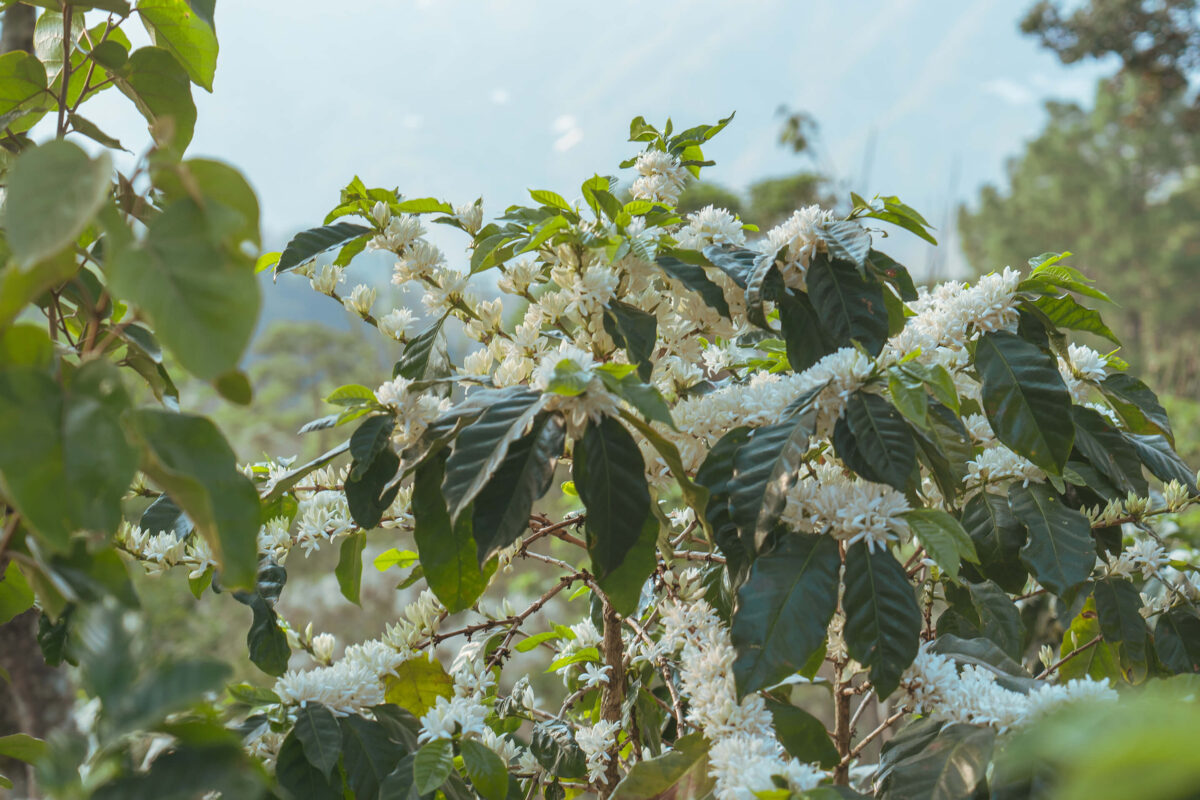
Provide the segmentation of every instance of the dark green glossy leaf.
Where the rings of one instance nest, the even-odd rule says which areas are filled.
[[[751,542],[757,550],[763,546],[783,511],[788,491],[796,480],[813,431],[813,413],[802,413],[789,419],[753,430],[736,452],[729,487],[729,500],[732,517],[744,541]]]
[[[746,289],[750,277],[759,261],[763,258],[763,254],[757,251],[731,245],[711,245],[703,249],[704,256],[716,267],[725,272],[741,289]]]
[[[1027,572],[1020,559],[1020,550],[1025,543],[1027,534],[1024,528],[1012,513],[1007,498],[989,492],[980,492],[973,495],[964,506],[962,514],[962,524],[974,543],[979,557],[978,570],[986,577],[994,581],[1008,592],[1019,592],[1024,587],[1027,577]]]
[[[545,770],[552,775],[566,779],[579,778],[586,774],[585,755],[577,743],[571,725],[559,718],[535,722],[530,742],[530,751]]]
[[[839,346],[848,346],[856,340],[872,355],[878,355],[888,335],[888,315],[881,284],[873,278],[864,278],[852,263],[831,258],[821,253],[815,253],[806,274],[808,293],[817,314],[831,334],[834,342]]]
[[[1167,414],[1159,402],[1156,395],[1143,382],[1127,373],[1117,372],[1106,377],[1100,384],[1102,392],[1130,431],[1137,434],[1162,434],[1174,446],[1174,437]]]
[[[446,359],[444,355],[444,338],[441,334],[445,318],[443,316],[409,340],[399,361],[394,365],[393,377],[403,377],[414,381],[427,379],[435,376],[444,370]]]
[[[565,444],[565,428],[561,415],[556,413],[542,413],[534,419],[531,431],[511,444],[502,462],[474,499],[472,526],[479,564],[483,564],[498,552],[515,542],[528,527],[530,514],[534,502],[543,497],[553,484],[554,473]]]
[[[865,542],[858,542],[846,550],[843,605],[846,610],[845,638],[849,656],[870,669],[870,678],[880,699],[889,696],[898,685],[900,676],[916,657],[921,627],[921,614],[911,585],[903,568],[886,548],[870,553]]]
[[[958,520],[945,511],[929,508],[922,508],[908,512],[904,517],[912,532],[924,547],[931,558],[953,579],[957,579],[960,565],[963,560],[979,564],[979,557],[972,540]]]
[[[996,737],[995,731],[990,728],[965,724],[950,724],[941,729],[933,740],[918,753],[894,765],[889,774],[887,788],[882,796],[888,800],[961,800],[975,796],[976,788],[984,783]]]
[[[1013,515],[1030,531],[1028,540],[1021,550],[1021,558],[1039,583],[1060,597],[1087,580],[1095,564],[1096,556],[1089,521],[1079,512],[1067,507],[1048,485],[1032,483],[1028,488],[1014,482],[1009,491],[1009,500]]]
[[[1164,482],[1177,481],[1189,489],[1193,495],[1198,494],[1194,471],[1179,457],[1166,437],[1156,434],[1124,434],[1126,438],[1134,447],[1141,461],[1151,473]]]
[[[455,440],[445,468],[445,477],[442,489],[452,522],[456,520],[501,466],[512,443],[526,434],[544,404],[541,393],[518,387],[496,390],[479,390],[474,397],[486,394],[486,408],[479,418],[464,428]]]
[[[1177,606],[1158,618],[1154,633],[1155,649],[1159,659],[1165,667],[1177,674],[1200,674],[1200,614],[1195,609],[1184,606]]]
[[[1074,428],[1070,414],[1071,399],[1053,358],[1035,346],[1008,332],[991,332],[979,337],[975,353],[976,366],[982,385],[981,392],[983,409],[999,440],[1049,473],[1058,475],[1070,455],[1074,439]]]
[[[782,294],[778,301],[781,331],[785,344],[789,364],[794,372],[800,372],[809,368],[823,357],[836,349],[816,310],[813,306],[808,294],[789,289]]]
[[[738,591],[738,601],[731,625],[732,641],[737,653],[733,672],[740,696],[772,685],[800,669],[824,641],[828,624],[837,605],[837,582],[841,564],[836,540],[826,535],[789,533],[782,536],[777,546],[754,561],[747,580]]]
[[[1132,493],[1145,497],[1149,489],[1142,473],[1142,467],[1137,450],[1122,433],[1115,428],[1096,410],[1074,405],[1071,410],[1076,432],[1074,444],[1093,466],[1103,474],[1123,493]]]
[[[859,268],[863,266],[871,248],[871,235],[860,223],[848,220],[838,220],[826,224],[817,228],[817,234],[825,243],[831,258],[848,262]]]
[[[916,465],[916,445],[909,427],[900,413],[884,397],[859,390],[850,396],[846,404],[844,415],[835,426],[834,445],[838,456],[853,470],[867,480],[890,485],[901,491],[905,489]]]
[[[821,721],[808,712],[789,704],[767,699],[767,707],[772,717],[776,736],[788,754],[804,763],[816,763],[825,769],[831,769],[841,760],[837,749]]]
[[[390,737],[385,726],[378,722],[355,715],[350,715],[341,720],[343,766],[349,786],[358,798],[370,798],[378,796],[381,785],[405,754],[405,749]]]
[[[730,318],[730,310],[722,289],[708,277],[701,266],[685,262],[668,254],[660,254],[655,263],[666,273],[692,291],[698,294],[705,303],[727,319]]]
[[[649,381],[653,370],[652,358],[656,342],[657,330],[657,318],[652,314],[629,304],[616,300],[610,300],[604,310],[603,325],[605,330],[618,346],[625,349],[631,363],[637,365],[639,377],[645,382]]]
[[[1145,620],[1141,615],[1142,601],[1139,591],[1129,580],[1111,577],[1107,577],[1096,581],[1093,592],[1101,633],[1107,643],[1121,645],[1120,652],[1123,665],[1131,669],[1144,668],[1146,664],[1146,646],[1149,633]]]
[[[374,459],[366,470],[359,469],[356,461],[352,466],[350,474],[343,485],[350,513],[355,523],[365,531],[376,528],[398,493],[399,485],[392,482],[400,466],[400,459],[390,447],[385,447]],[[358,472],[362,477],[352,477]]]
[[[1018,609],[1006,593],[992,581],[981,583],[964,582],[963,588],[946,585],[945,593],[950,606],[938,619],[937,628],[939,635],[952,634],[965,639],[980,637],[993,643],[1012,659],[1020,659],[1024,635],[1024,626]]]
[[[986,669],[996,675],[998,683],[1006,689],[1024,694],[1040,685],[1029,672],[991,640],[983,637],[964,639],[952,634],[939,632],[938,638],[930,645],[930,652],[945,655],[960,664],[967,664]]]
[[[395,418],[389,414],[368,417],[355,431],[349,439],[349,451],[354,460],[354,465],[350,477],[356,480],[360,479],[376,458],[388,445],[395,426]]]
[[[319,703],[307,702],[297,712],[297,717],[293,732],[302,745],[305,757],[310,764],[318,769],[324,776],[329,777],[340,758],[342,746],[342,733],[337,719],[327,707]]]
[[[348,222],[340,222],[310,229],[295,235],[284,249],[273,271],[276,276],[297,267],[325,251],[344,244],[349,241],[372,231],[370,227]]]

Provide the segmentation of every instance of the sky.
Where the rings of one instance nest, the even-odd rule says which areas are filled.
[[[1046,97],[1089,102],[1101,66],[1064,66],[1016,28],[1027,2],[1011,0],[745,0],[553,2],[542,0],[341,0],[255,0],[219,3],[215,19],[221,46],[213,95],[195,87],[199,119],[190,153],[228,160],[243,170],[259,193],[268,248],[275,249],[302,228],[317,226],[355,173],[371,186],[397,186],[407,197],[436,196],[460,204],[482,196],[486,215],[526,199],[529,188],[547,188],[576,199],[580,182],[594,173],[610,174],[641,146],[627,142],[629,119],[640,114],[659,124],[669,116],[680,129],[738,112],[734,122],[705,151],[716,163],[704,178],[737,190],[760,178],[796,172],[810,164],[777,145],[780,105],[812,114],[820,125],[816,166],[840,180],[843,191],[898,195],[941,229],[937,251],[899,231],[883,247],[921,276],[932,267],[943,277],[966,269],[952,230],[956,204],[973,199],[983,183],[1003,181],[1004,162],[1042,128]],[[94,101],[93,120],[120,137],[143,142],[144,128],[115,91]]]

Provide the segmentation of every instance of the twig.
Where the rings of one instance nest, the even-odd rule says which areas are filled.
[[[1065,662],[1085,651],[1099,644],[1102,640],[1102,635],[1098,634],[1094,638],[1082,645],[1078,646],[1049,667],[1036,678],[1042,680],[1056,671]]]
[[[879,736],[888,728],[904,716],[908,712],[904,711],[898,711],[886,719],[875,729],[869,733],[845,756],[838,766],[838,770],[848,768],[849,762],[863,751],[869,743]]]

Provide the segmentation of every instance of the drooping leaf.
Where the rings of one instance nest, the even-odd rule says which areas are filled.
[[[834,259],[848,262],[859,268],[863,266],[871,248],[871,235],[860,223],[848,220],[839,220],[828,223],[817,228],[817,234],[826,245],[830,256]]]
[[[368,226],[347,222],[339,222],[310,229],[297,234],[289,241],[275,266],[274,273],[277,276],[298,266],[326,251],[372,231]]]
[[[1154,633],[1155,651],[1163,665],[1176,674],[1200,674],[1200,614],[1195,609],[1180,605],[1159,616]]]
[[[727,319],[730,317],[730,310],[722,289],[708,277],[701,266],[685,262],[666,253],[659,255],[655,262],[667,275],[683,284],[688,289],[698,294],[705,303]]]
[[[741,289],[746,289],[749,278],[756,266],[764,257],[761,252],[731,245],[711,245],[704,248],[703,254],[713,265],[725,272]]]
[[[508,771],[503,760],[492,750],[477,740],[471,739],[463,739],[460,744],[460,748],[466,772],[476,791],[486,800],[505,800],[508,793]]]
[[[474,499],[472,527],[480,565],[517,540],[527,528],[533,503],[545,495],[552,485],[557,462],[563,451],[565,440],[565,427],[561,415],[556,413],[541,413],[534,419],[531,430],[521,438],[511,444],[504,459]]]
[[[437,349],[445,317],[442,317],[410,339],[407,344],[401,358],[394,367],[394,377],[402,377],[412,380],[422,380],[430,375],[431,367],[438,363]]]
[[[629,304],[616,300],[610,300],[605,307],[603,322],[604,328],[617,345],[625,349],[631,363],[637,365],[639,377],[645,382],[649,381],[653,370],[653,356],[657,333],[657,318],[652,314]]]
[[[989,332],[979,338],[975,353],[975,363],[982,384],[981,391],[983,409],[998,439],[1010,448],[1051,474],[1058,475],[1070,455],[1074,439],[1074,428],[1070,414],[1071,399],[1053,358],[1034,345],[1008,332]]]
[[[1029,538],[1021,550],[1021,558],[1041,585],[1060,597],[1087,580],[1095,564],[1096,553],[1091,535],[1091,525],[1081,513],[1066,506],[1047,484],[1032,484],[1027,487],[1015,482],[1009,489],[1009,500],[1013,515],[1029,530]]]
[[[994,581],[1007,591],[1019,592],[1026,582],[1028,572],[1020,560],[1020,551],[1026,540],[1027,535],[1023,526],[1012,513],[1007,498],[988,492],[980,492],[973,495],[964,506],[961,517],[963,526],[975,545],[979,558],[978,570],[985,577]]]
[[[1099,470],[1123,493],[1133,492],[1139,496],[1146,496],[1148,488],[1142,473],[1141,464],[1136,447],[1119,431],[1115,428],[1097,411],[1083,406],[1073,406],[1071,410],[1076,432],[1074,444],[1095,468]]]
[[[18,269],[26,269],[72,244],[100,209],[111,188],[111,159],[103,152],[93,160],[79,147],[67,141],[56,140],[25,151],[17,158],[8,175],[4,218],[7,240]]]
[[[1141,461],[1151,473],[1164,482],[1177,481],[1189,489],[1193,495],[1198,494],[1194,471],[1180,458],[1166,437],[1156,434],[1138,434],[1126,433],[1125,437],[1134,447]]]
[[[1100,629],[1105,641],[1119,646],[1122,663],[1127,669],[1144,670],[1146,663],[1146,648],[1149,631],[1141,614],[1142,602],[1139,591],[1129,580],[1111,577],[1107,577],[1096,581],[1093,592]]]
[[[586,508],[586,529],[588,549],[594,572],[600,580],[615,572],[637,544],[650,512],[650,497],[644,474],[645,464],[636,443],[620,422],[609,416],[603,416],[599,423],[589,424],[582,438],[576,442],[572,472],[575,487]]]
[[[756,549],[761,548],[782,513],[789,488],[795,483],[813,431],[813,413],[803,413],[780,422],[754,429],[734,455],[733,471],[729,485],[729,501],[732,518],[744,541],[753,543]]]
[[[901,414],[885,399],[878,395],[858,390],[847,400],[844,414],[835,427],[834,444],[837,454],[848,466],[867,480],[890,485],[901,491],[905,489],[916,465],[916,444],[910,429]]]
[[[342,734],[337,719],[325,705],[309,701],[297,711],[297,717],[293,732],[296,738],[301,742],[306,760],[326,777],[330,776],[333,769],[338,764],[342,747]]]
[[[921,627],[921,613],[912,587],[903,568],[886,548],[871,553],[865,542],[858,542],[847,549],[845,566],[843,606],[846,610],[845,639],[849,656],[870,669],[870,679],[879,697],[884,699],[896,689],[901,675],[916,657]]]
[[[512,443],[526,434],[544,404],[543,395],[538,392],[518,387],[496,390],[482,390],[477,394],[491,393],[484,411],[477,420],[466,426],[457,436],[446,464],[442,489],[453,523],[474,499],[501,466]]]
[[[840,756],[823,723],[807,711],[789,704],[769,699],[766,704],[771,715],[776,736],[788,754],[804,763],[816,763],[825,769],[832,769],[840,760]]]
[[[748,578],[738,591],[738,601],[731,625],[731,638],[738,655],[733,666],[739,696],[772,685],[800,669],[824,641],[828,624],[837,605],[837,581],[841,563],[836,541],[828,535],[791,533],[783,536],[777,546],[754,561]]]
[[[137,11],[157,45],[169,51],[184,68],[191,80],[211,92],[216,67],[218,44],[211,22],[196,14],[188,0],[138,0]]]
[[[384,724],[356,715],[349,715],[341,720],[342,740],[342,756],[347,782],[357,797],[366,798],[378,796],[381,785],[405,754],[404,748],[390,737]]]
[[[257,536],[261,521],[258,496],[252,483],[237,467],[235,454],[212,422],[203,417],[151,409],[140,409],[126,413],[125,419],[129,429],[144,445],[142,470],[157,484],[169,493],[178,506],[185,511],[208,543],[221,568],[222,582],[226,587],[247,587],[253,584],[257,568]]]
[[[947,585],[945,591],[947,600],[950,606],[937,620],[938,635],[953,634],[965,639],[981,638],[993,643],[1012,659],[1020,658],[1024,636],[1024,626],[1018,609],[1006,593],[991,581],[976,583],[966,581],[963,588]]]
[[[350,474],[343,483],[349,510],[355,523],[364,530],[370,530],[378,526],[384,514],[391,506],[399,490],[399,484],[392,481],[400,467],[400,459],[390,447],[384,447],[365,470],[359,468],[357,461],[352,465]]]
[[[780,295],[778,303],[781,331],[785,344],[788,361],[793,371],[800,372],[810,367],[826,355],[834,351],[835,346],[807,294],[790,289]]]
[[[888,335],[888,314],[884,301],[882,285],[872,277],[864,278],[852,263],[832,258],[822,253],[815,253],[806,274],[808,293],[817,314],[832,335],[833,340],[839,347],[850,346],[852,341],[858,341],[872,356],[879,353]]]
[[[992,639],[981,637],[964,639],[952,634],[939,632],[938,638],[930,644],[930,652],[948,656],[958,664],[971,665],[985,669],[996,675],[997,682],[1006,689],[1024,694],[1040,685],[1023,666],[1007,654]]]
[[[309,761],[302,743],[294,731],[288,734],[280,747],[277,759],[275,776],[287,800],[342,800],[343,795],[340,788],[340,777],[336,789],[328,776]]]
[[[452,525],[441,488],[445,466],[444,452],[422,462],[415,472],[412,500],[412,511],[414,518],[414,536],[420,557],[420,563],[430,588],[451,613],[456,613],[472,606],[483,592],[495,568],[494,560],[481,567],[477,559],[477,548],[472,533],[473,516],[465,513]]]
[[[1161,434],[1174,446],[1174,437],[1167,414],[1159,402],[1154,392],[1138,379],[1124,372],[1115,372],[1101,381],[1100,387],[1102,392],[1131,432],[1138,434]]]
[[[366,542],[366,536],[364,532],[360,531],[347,536],[339,547],[339,560],[335,570],[335,576],[343,596],[348,600],[356,605],[360,605],[360,597],[362,577],[362,558]]]
[[[415,754],[413,770],[416,789],[419,794],[432,793],[442,786],[453,769],[453,749],[451,740],[441,739],[428,742]]]

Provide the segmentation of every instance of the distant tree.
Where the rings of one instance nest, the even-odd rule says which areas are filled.
[[[1144,82],[1130,74],[1100,83],[1092,111],[1070,103],[1049,102],[1047,128],[1008,164],[1008,189],[985,186],[975,209],[961,208],[959,222],[965,254],[980,274],[1004,265],[1020,263],[1028,252],[1071,250],[1087,273],[1100,278],[1120,307],[1106,312],[1114,329],[1126,344],[1126,356],[1148,366],[1158,382],[1179,391],[1195,386],[1200,367],[1193,341],[1200,330],[1193,292],[1179,290],[1194,283],[1200,259],[1200,132],[1184,123],[1192,110],[1182,95],[1150,108],[1143,104]]]
[[[1021,30],[1038,38],[1043,45],[1057,54],[1064,63],[1071,64],[1086,58],[1117,57],[1121,62],[1121,74],[1140,77],[1144,102],[1166,99],[1186,90],[1200,68],[1200,16],[1196,0],[1088,0],[1083,3],[1068,3],[1063,0],[1041,0],[1032,7],[1021,22]]]

